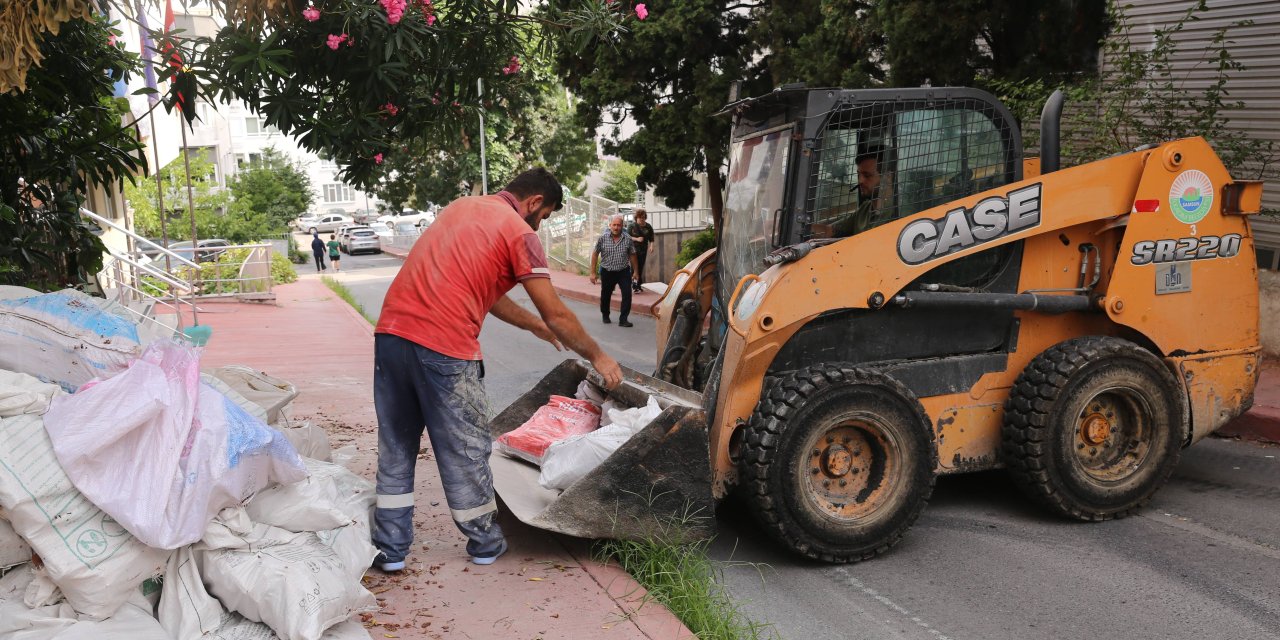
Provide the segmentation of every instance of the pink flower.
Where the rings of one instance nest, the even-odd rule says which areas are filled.
[[[645,5],[643,3],[635,5],[635,12],[638,18],[642,21],[646,19],[648,15],[648,11]]]
[[[329,48],[336,51],[343,42],[348,40],[348,34],[343,34],[339,35],[331,34],[327,36],[327,41],[326,43]]]
[[[383,163],[383,153],[379,153],[374,156],[374,160],[376,164],[380,164],[379,165]]]
[[[303,11],[302,14],[305,19],[310,22],[316,22],[320,17],[320,11],[314,7],[309,7]]]
[[[108,44],[111,46],[115,46],[117,43],[117,37],[115,34],[111,34],[108,38]]]
[[[433,14],[428,14],[426,18],[428,26],[433,26],[436,21],[437,17]]]
[[[453,103],[452,101],[452,106],[456,107],[460,107],[460,103],[456,101],[454,101]]]
[[[511,75],[519,72],[521,68],[521,64],[519,60],[518,56],[512,56],[508,65],[502,68],[503,75]]]
[[[392,25],[398,24],[401,20],[407,6],[407,0],[378,0],[387,14],[388,23]]]
[[[399,108],[391,102],[387,102],[382,108],[391,116],[394,116],[398,114]]]

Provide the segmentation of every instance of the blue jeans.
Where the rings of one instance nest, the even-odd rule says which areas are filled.
[[[467,552],[473,557],[491,557],[497,555],[505,543],[503,533],[496,520],[497,510],[489,463],[492,441],[488,428],[482,363],[445,356],[396,335],[376,334],[374,396],[379,425],[378,440],[377,506],[372,527],[373,544],[382,552],[381,562],[404,561],[413,540],[413,500],[415,467],[425,426],[435,458],[448,505],[458,529],[468,537]]]

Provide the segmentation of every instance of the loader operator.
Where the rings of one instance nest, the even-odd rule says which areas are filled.
[[[413,501],[415,466],[425,425],[438,466],[442,485],[454,523],[468,539],[466,550],[475,564],[491,564],[508,549],[497,516],[489,457],[491,449],[479,335],[486,313],[528,331],[560,349],[562,343],[589,360],[611,389],[622,380],[620,365],[597,345],[552,289],[546,258],[536,232],[540,222],[562,205],[563,189],[549,171],[539,168],[521,173],[497,195],[464,197],[445,207],[416,243],[388,291],[375,333],[375,404],[379,426],[377,500],[371,538],[380,552],[373,564],[384,571],[402,571],[413,539]],[[504,295],[518,282],[522,284],[539,312],[536,316]]]
[[[884,222],[885,212],[882,210],[879,191],[882,178],[881,169],[884,151],[879,147],[871,147],[856,156],[857,180],[856,190],[858,206],[852,213],[841,217],[828,224],[813,224],[813,236],[839,238],[859,234]]]

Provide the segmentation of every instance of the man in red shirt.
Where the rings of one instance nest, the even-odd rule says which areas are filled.
[[[589,360],[611,388],[622,380],[620,365],[597,345],[552,289],[546,258],[536,232],[540,222],[561,206],[563,188],[547,170],[540,168],[523,172],[497,195],[462,197],[443,209],[416,243],[387,293],[375,332],[375,402],[379,424],[379,452],[373,540],[380,553],[374,564],[385,571],[402,571],[413,537],[414,469],[425,426],[436,459],[448,505],[456,525],[468,538],[467,551],[476,564],[490,564],[508,548],[496,518],[496,504],[488,459],[491,450],[479,333],[487,314],[531,332],[560,349],[562,343]],[[522,284],[539,312],[536,316],[504,295],[517,283]]]

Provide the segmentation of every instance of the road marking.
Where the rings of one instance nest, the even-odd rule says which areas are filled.
[[[1163,511],[1159,511],[1162,517],[1140,512],[1137,517],[1142,518],[1190,533],[1196,534],[1235,548],[1260,554],[1272,559],[1280,560],[1280,550],[1263,543],[1217,530],[1186,517]]]
[[[950,638],[908,610],[851,575],[846,567],[836,567],[830,573],[838,574],[840,582],[856,589],[897,613],[939,640],[951,640]]]

